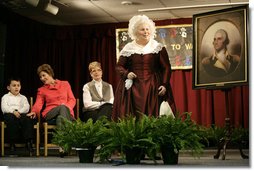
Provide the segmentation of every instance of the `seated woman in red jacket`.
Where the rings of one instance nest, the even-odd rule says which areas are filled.
[[[42,112],[42,117],[47,121],[49,121],[55,119],[57,128],[61,127],[63,123],[64,119],[72,120],[76,120],[74,118],[74,113],[73,109],[76,104],[76,100],[71,89],[71,87],[68,81],[63,81],[56,79],[54,79],[54,74],[53,70],[50,65],[46,64],[42,64],[44,65],[39,66],[37,70],[37,74],[38,74],[40,79],[43,83],[44,85],[42,87],[38,88],[37,94],[36,101],[29,114],[27,115],[35,119],[36,115],[40,115],[40,112],[44,105],[45,103],[45,107]],[[63,157],[63,152],[61,148],[60,149],[60,156]]]

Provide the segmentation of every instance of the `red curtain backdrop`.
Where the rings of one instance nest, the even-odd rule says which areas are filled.
[[[196,122],[206,126],[210,126],[211,124],[215,124],[218,126],[224,126],[225,122],[226,112],[226,108],[225,91],[221,90],[208,90],[204,89],[198,90],[192,90],[192,70],[174,70],[171,79],[171,83],[174,95],[177,108],[181,112],[192,112],[192,117]],[[229,89],[228,94],[229,108],[229,116],[232,124],[237,127],[243,126],[248,127],[249,123],[249,86],[240,86]]]
[[[84,26],[51,26],[35,22],[12,13],[5,9],[0,9],[0,20],[7,25],[7,35],[4,72],[5,80],[10,76],[17,75],[22,79],[22,88],[21,93],[27,96],[35,97],[37,89],[41,84],[36,71],[37,67],[44,63],[50,64],[54,69],[56,78],[69,81],[72,87],[75,96],[81,99],[81,108],[82,106],[82,91],[83,85],[91,79],[88,70],[88,64],[92,61],[96,60],[102,63],[103,73],[103,79],[112,84],[115,90],[118,80],[118,75],[115,71],[116,57],[116,45],[115,28],[127,28],[128,23],[106,24]],[[214,124],[218,126],[224,126],[226,113],[225,94],[222,90],[208,90],[204,89],[196,90],[192,90],[192,70],[174,70],[172,74],[171,81],[172,86],[177,109],[181,112],[192,112],[192,118],[198,123],[207,126]],[[249,86],[238,86],[229,90],[229,112],[232,125],[239,127],[239,126],[247,128],[249,125]],[[187,19],[180,19],[156,21],[156,25],[185,24],[192,24],[192,18]],[[4,86],[0,94],[3,95],[7,90]]]

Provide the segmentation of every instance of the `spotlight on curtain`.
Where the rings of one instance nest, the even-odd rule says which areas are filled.
[[[25,2],[35,7],[37,7],[37,6],[39,2],[39,0],[25,0]]]
[[[52,14],[56,15],[58,12],[59,8],[57,6],[53,5],[50,3],[48,3],[45,8],[45,12],[46,11]]]

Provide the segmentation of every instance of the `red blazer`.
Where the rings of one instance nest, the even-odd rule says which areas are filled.
[[[56,80],[55,85],[52,85],[46,84],[39,88],[38,89],[37,94],[36,101],[31,111],[37,113],[35,114],[39,115],[44,104],[45,102],[45,108],[42,112],[42,115],[45,119],[45,117],[50,110],[60,105],[66,105],[70,110],[71,115],[74,117],[74,113],[73,108],[74,108],[76,104],[76,100],[71,89],[71,88],[70,84],[66,81]]]

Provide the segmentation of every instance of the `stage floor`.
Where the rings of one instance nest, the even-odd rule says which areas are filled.
[[[134,167],[154,168],[158,167],[163,168],[171,167],[184,168],[214,168],[218,167],[225,168],[251,168],[250,159],[242,159],[238,149],[227,149],[226,156],[225,160],[222,160],[222,151],[219,159],[214,159],[213,156],[217,153],[216,149],[207,149],[199,158],[191,156],[189,152],[184,151],[180,151],[178,165],[164,165],[162,160],[156,160],[158,163],[154,163],[154,161],[146,159],[141,161],[141,163],[137,165],[129,165],[122,163],[119,164],[119,161],[121,161],[120,156],[112,156],[112,159],[117,162],[107,163],[99,163],[98,159],[94,158],[94,163],[79,163],[79,159],[74,150],[71,155],[63,158],[58,157],[56,152],[51,152],[54,150],[49,150],[49,156],[45,157],[44,156],[36,157],[30,157],[19,154],[19,156],[13,156],[6,154],[6,157],[0,157],[0,166],[7,166],[10,168],[43,168],[47,167],[56,168],[83,168],[81,167],[88,168],[111,168],[109,167],[116,168],[118,167],[123,168],[127,167],[136,168]],[[244,154],[249,155],[249,150],[243,150]],[[43,156],[43,150],[41,154]]]

